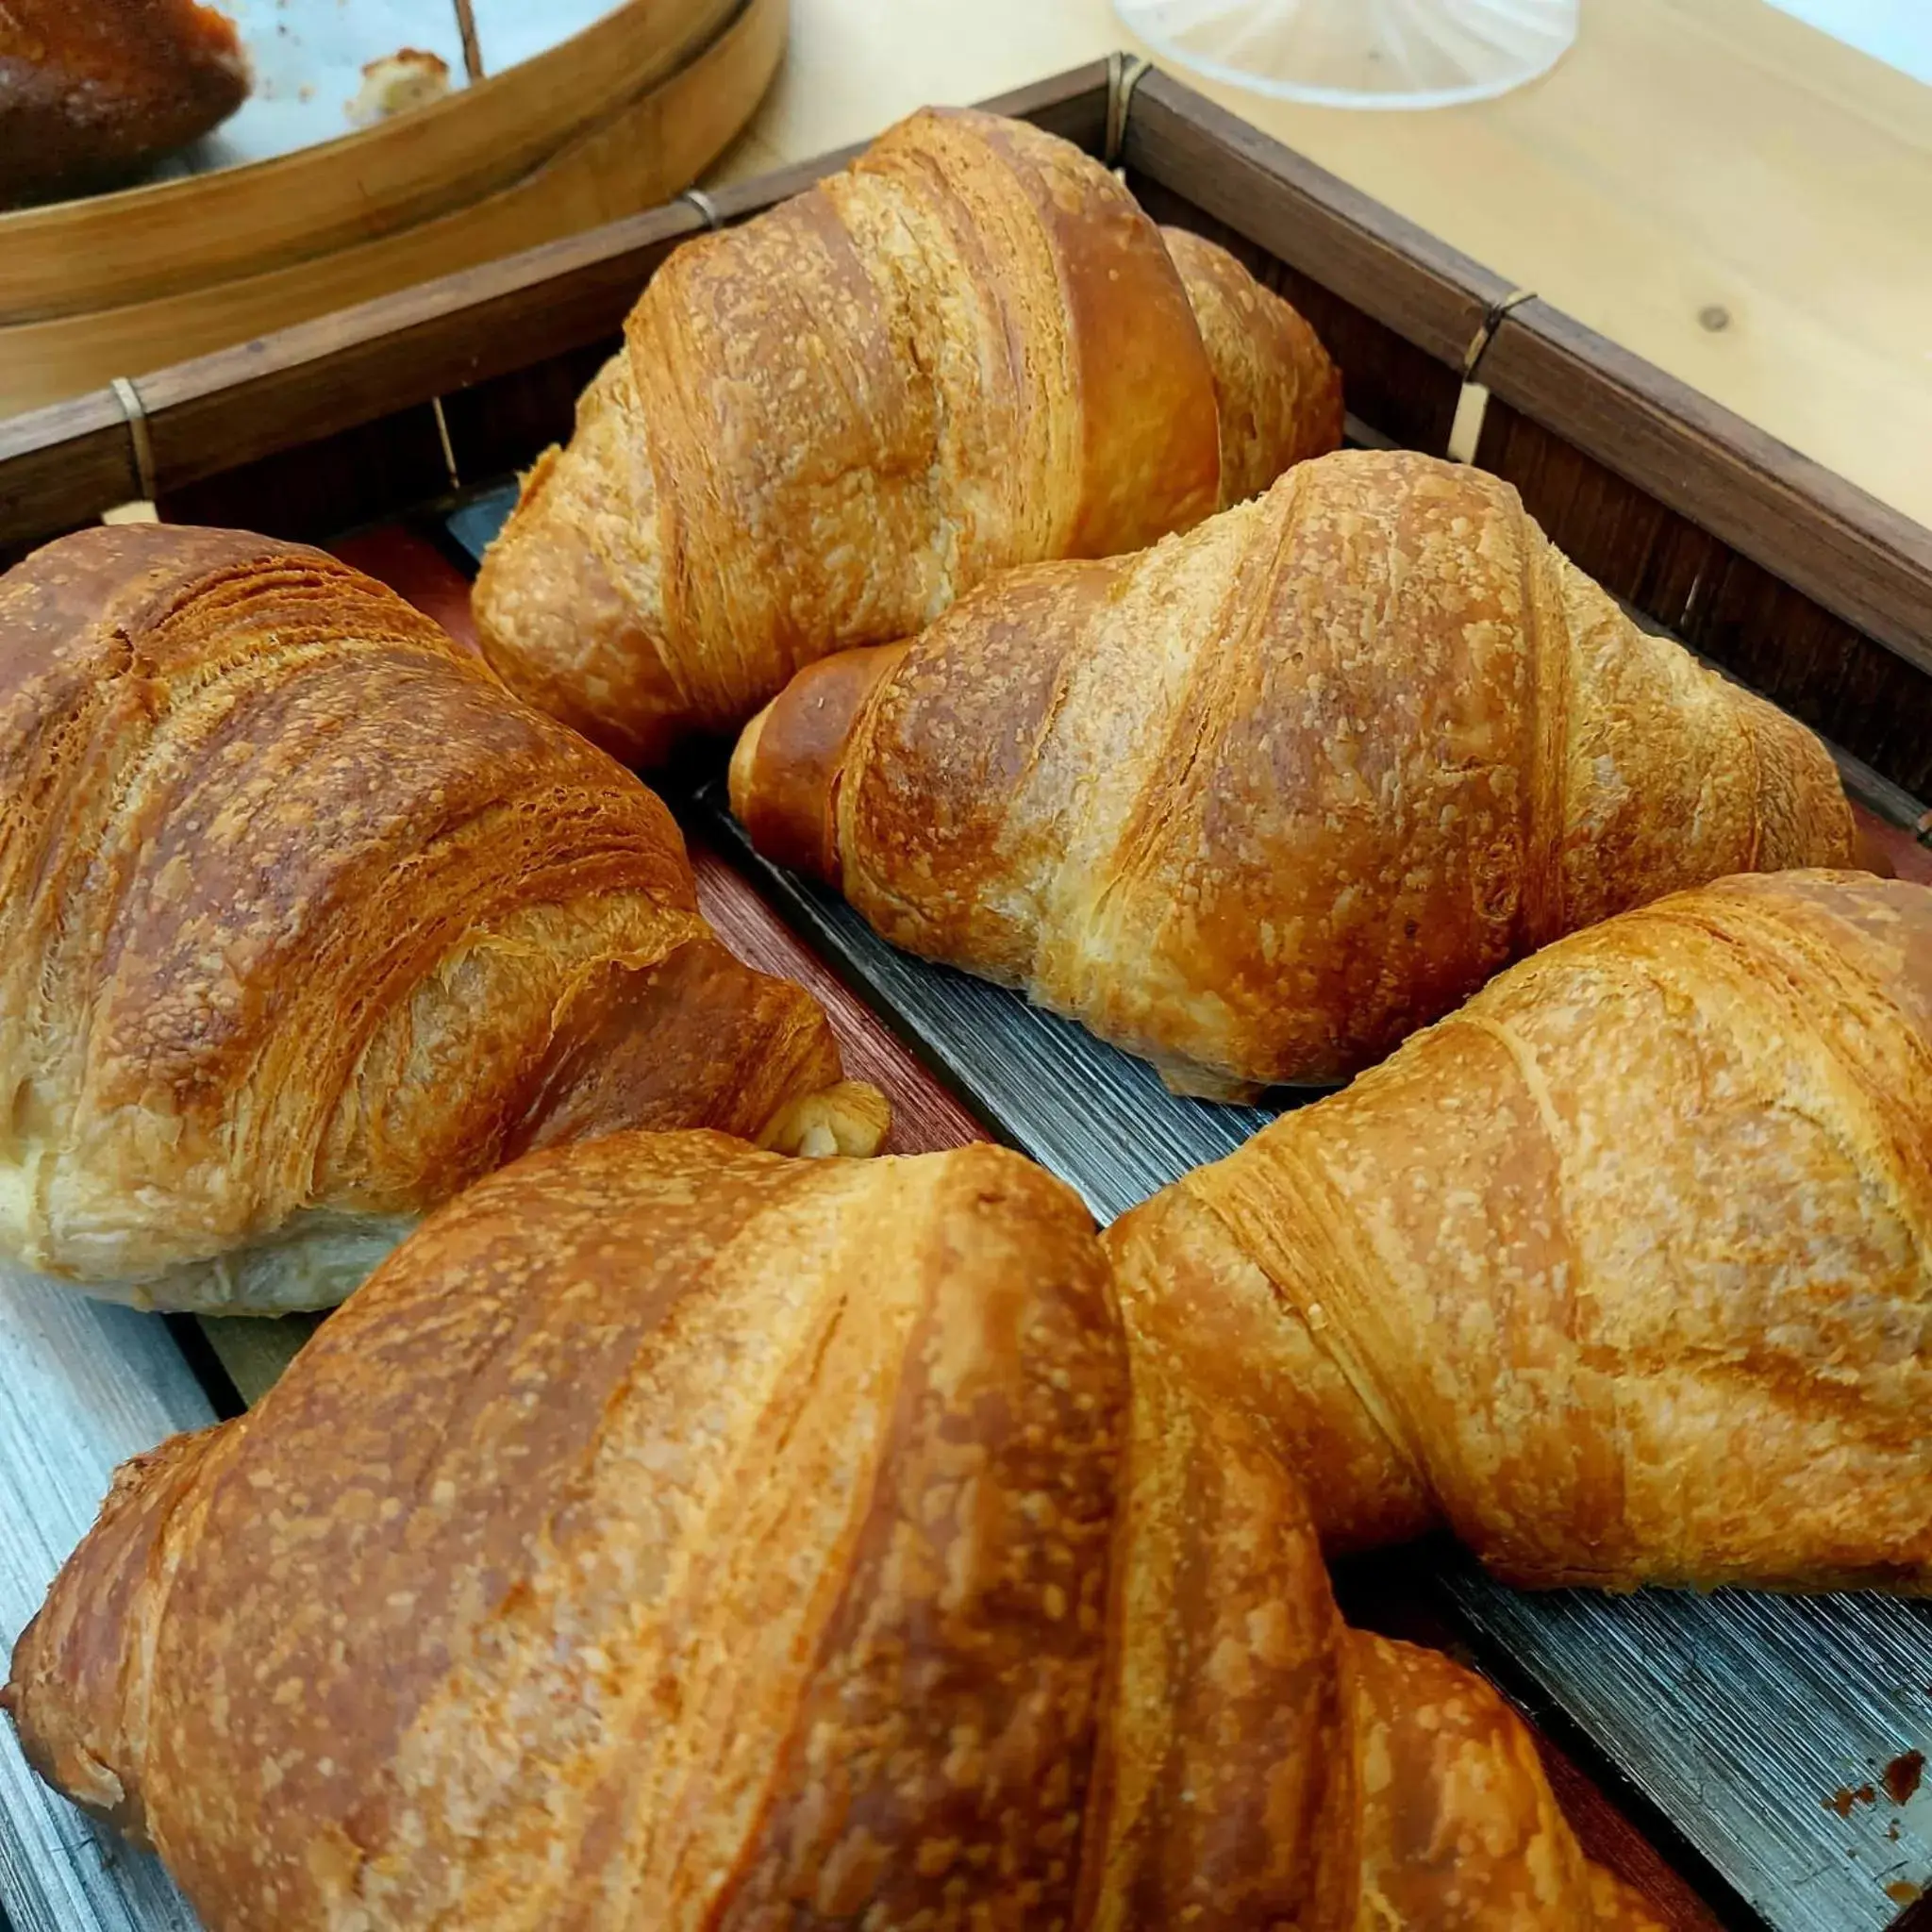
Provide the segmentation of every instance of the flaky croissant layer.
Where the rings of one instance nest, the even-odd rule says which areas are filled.
[[[1489,1688],[1445,1659],[1341,1625],[1297,1487],[1253,1435],[1125,1346],[1102,1253],[1072,1192],[1015,1155],[983,1146],[912,1160],[787,1162],[712,1135],[618,1136],[523,1160],[437,1214],[322,1331],[257,1411],[131,1463],[15,1653],[7,1698],[29,1757],[61,1790],[157,1846],[211,1931],[713,1932],[844,1927],[1231,1932],[1288,1924],[1307,1932],[1589,1932],[1650,1924],[1629,1893],[1586,1861],[1554,1803],[1530,1739]]]
[[[1347,452],[1300,464],[1265,495],[1130,559],[1043,565],[990,583],[909,644],[809,668],[746,729],[732,763],[733,807],[761,851],[828,878],[892,942],[1012,986],[1156,1064],[1180,1091],[1231,1098],[1273,1083],[1329,1083],[1373,1062],[1517,957],[1625,908],[1728,873],[1851,861],[1853,823],[1830,758],[1806,728],[1638,626],[1550,544],[1501,479],[1407,452]]]
[[[1212,1407],[1244,1416],[1307,1476],[1326,1543],[1353,1548],[1449,1525],[1497,1573],[1517,1583],[1932,1591],[1932,889],[1853,874],[1801,873],[1728,880],[1633,911],[1539,953],[1341,1093],[1291,1115],[1121,1219],[1105,1237],[1140,1341]]]
[[[635,764],[658,762],[682,737],[734,731],[802,665],[836,650],[904,638],[995,571],[1042,558],[1130,551],[1265,487],[1292,461],[1336,447],[1343,425],[1339,375],[1306,323],[1222,250],[1193,236],[1164,237],[1109,172],[1062,140],[984,112],[927,110],[889,130],[854,166],[742,226],[685,244],[657,275],[628,318],[625,346],[583,395],[572,443],[541,458],[478,578],[474,605],[487,655],[515,690]]]
[[[678,832],[660,802],[612,760],[510,696],[481,664],[391,591],[319,552],[231,532],[134,525],[86,532],[46,547],[0,579],[0,1243],[6,1257],[102,1291],[160,1306],[270,1308],[336,1302],[422,1211],[524,1148],[614,1125],[713,1125],[877,1144],[877,1096],[841,1091],[804,1118],[805,1098],[839,1082],[839,1057],[823,1012],[804,991],[743,969],[706,927]]]

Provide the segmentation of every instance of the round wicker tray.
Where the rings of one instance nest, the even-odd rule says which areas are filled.
[[[0,217],[0,415],[34,407],[654,206],[688,188],[750,119],[784,51],[788,0],[632,0],[547,52],[413,113],[278,158]]]

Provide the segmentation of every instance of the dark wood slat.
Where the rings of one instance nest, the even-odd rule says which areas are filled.
[[[1923,671],[1932,671],[1932,533],[1665,373],[1607,341],[1543,301],[1514,308],[1499,327],[1483,364],[1483,380],[1494,394]]]
[[[526,469],[542,447],[567,441],[574,429],[577,397],[602,365],[622,344],[622,334],[615,330],[579,348],[444,395],[442,408],[457,475],[467,484]]]
[[[0,569],[41,542],[96,521],[101,510],[141,495],[134,450],[124,412],[111,391],[103,390],[0,421]]]
[[[1308,320],[1342,371],[1350,412],[1395,446],[1439,451],[1446,446],[1461,385],[1459,375],[1311,274],[1280,258],[1230,223],[1217,218],[1155,177],[1128,170],[1128,183],[1150,214],[1165,225],[1184,227],[1229,248],[1263,284],[1280,293]]]
[[[343,529],[396,516],[415,505],[450,494],[453,487],[433,408],[425,403],[308,441],[162,492],[156,507],[164,521],[244,528],[277,537],[317,542]]]
[[[609,335],[660,260],[704,224],[688,203],[675,205],[372,301],[149,375],[140,385],[149,414],[157,475],[174,489],[257,458],[294,447]]]
[[[1150,178],[1247,238],[1284,263],[1393,330],[1444,365],[1457,369],[1489,308],[1510,291],[1507,281],[1161,72],[1147,74],[1132,98],[1124,154],[1130,179]]]
[[[1700,528],[1604,463],[1505,402],[1491,399],[1478,455],[1484,467],[1511,480],[1551,540],[1607,589],[1910,792],[1932,793],[1932,679],[1915,664],[1864,635],[1775,575]]]
[[[664,255],[707,225],[695,207],[679,202],[143,375],[140,379],[159,491],[176,500],[191,484],[608,339]],[[0,428],[0,546],[19,547],[94,520],[103,509],[142,493],[124,412],[110,391],[102,391],[19,416]],[[1108,69],[1100,62],[989,103],[1096,147],[1105,135]],[[717,192],[712,200],[725,220],[741,218],[808,187],[858,152],[852,149]]]
[[[1499,397],[1911,663],[1932,671],[1932,533],[1541,300],[1512,309],[1496,329],[1482,366],[1483,382]],[[1501,278],[1169,77],[1150,74],[1135,94],[1124,148],[1130,168],[1159,182],[1457,372],[1487,309],[1509,290]]]

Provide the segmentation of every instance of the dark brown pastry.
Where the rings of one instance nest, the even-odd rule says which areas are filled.
[[[77,193],[121,182],[145,163],[208,132],[235,111],[248,92],[248,69],[232,23],[216,9],[185,0],[5,0],[0,6],[0,208]]]

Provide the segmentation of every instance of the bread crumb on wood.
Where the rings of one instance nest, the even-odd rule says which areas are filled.
[[[408,47],[363,65],[361,89],[344,108],[350,122],[361,127],[419,108],[445,96],[450,87],[450,73],[446,61],[432,52]]]

